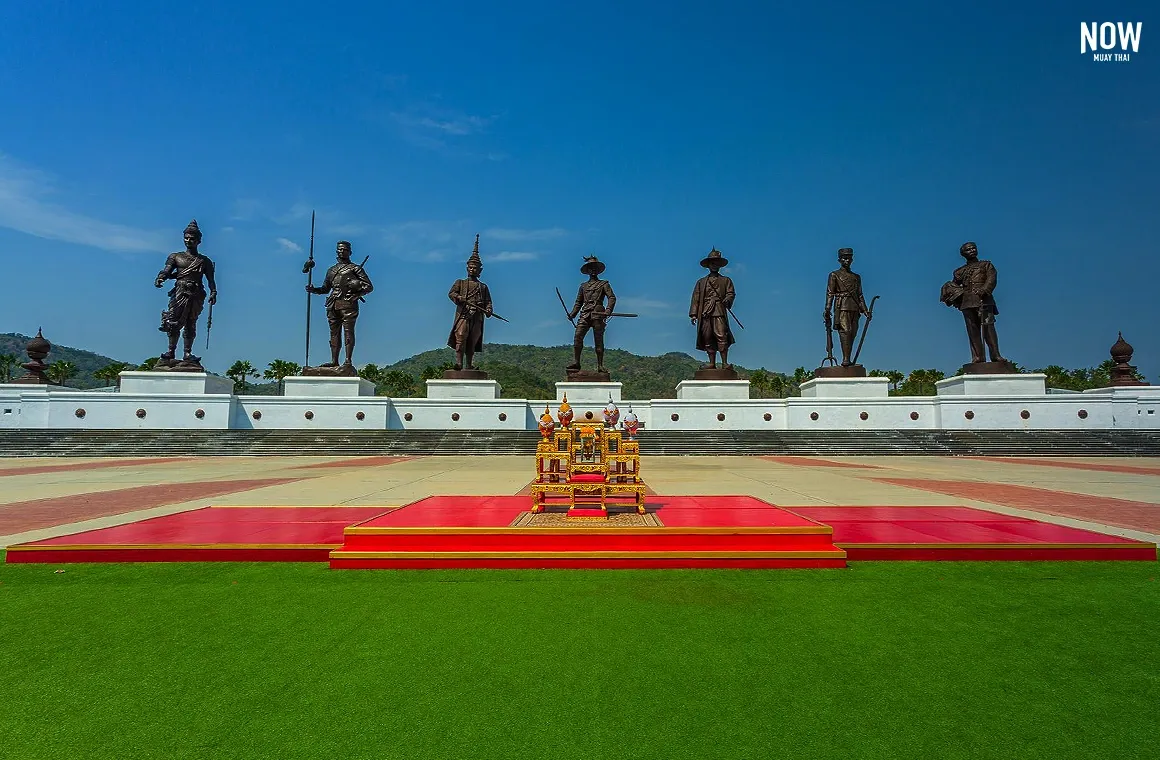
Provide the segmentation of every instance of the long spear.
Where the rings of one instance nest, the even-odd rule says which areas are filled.
[[[312,285],[312,271],[315,265],[314,252],[315,212],[312,211],[310,240],[309,249],[309,258],[303,267],[303,273],[308,274],[307,289],[306,326],[306,338],[304,367],[309,367],[311,300],[312,293],[309,289]]]

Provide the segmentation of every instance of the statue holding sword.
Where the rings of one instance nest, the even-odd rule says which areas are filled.
[[[731,278],[720,274],[719,270],[728,265],[728,259],[714,247],[700,263],[709,270],[709,274],[698,280],[693,290],[689,314],[690,320],[697,328],[696,349],[707,352],[709,365],[696,374],[697,379],[736,379],[736,374],[728,360],[729,347],[735,343],[729,320],[735,298],[735,290]],[[718,368],[716,356],[719,351],[722,359],[722,368]]]
[[[488,287],[479,280],[483,267],[479,252],[479,236],[477,233],[472,253],[466,264],[467,278],[456,280],[449,292],[449,299],[456,304],[455,318],[446,344],[456,351],[454,372],[458,378],[462,378],[464,372],[483,378],[487,375],[473,366],[474,355],[483,350],[484,320],[489,317],[507,321],[494,313],[492,301]]]
[[[613,317],[634,317],[638,315],[615,312],[616,297],[609,282],[598,278],[607,266],[595,256],[585,256],[580,272],[590,277],[580,285],[572,310],[568,310],[562,296],[557,288],[557,293],[569,319],[575,327],[574,342],[574,362],[565,368],[570,379],[582,377],[581,356],[585,337],[590,329],[593,333],[597,363],[596,376],[592,380],[608,380],[608,373],[604,366],[604,332],[608,320]]]

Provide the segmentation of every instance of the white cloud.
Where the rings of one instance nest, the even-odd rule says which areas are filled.
[[[110,251],[133,252],[164,252],[167,248],[165,234],[104,221],[66,208],[45,199],[55,192],[55,178],[48,173],[22,165],[4,154],[0,154],[0,226],[38,237],[94,247]]]
[[[276,241],[284,251],[288,251],[296,253],[301,253],[303,250],[302,246],[295,242],[284,237],[278,237]]]
[[[488,261],[499,262],[511,262],[530,261],[538,258],[539,254],[535,252],[504,251],[488,256]]]
[[[510,242],[542,241],[560,238],[568,234],[567,230],[559,227],[536,229],[504,228],[491,228],[484,231],[482,237],[501,241]]]
[[[474,239],[465,221],[437,221],[415,220],[387,226],[381,230],[382,241],[392,256],[409,259],[413,261],[433,263],[449,260],[461,254],[464,261],[469,256]]]

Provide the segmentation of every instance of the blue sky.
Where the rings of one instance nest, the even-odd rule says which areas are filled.
[[[999,270],[1000,338],[1005,355],[1025,366],[1097,364],[1122,329],[1151,381],[1160,380],[1160,330],[1156,329],[1160,188],[1160,17],[1153,3],[1090,2],[934,4],[680,2],[588,3],[368,3],[360,10],[302,2],[41,2],[0,9],[0,195],[0,331],[44,332],[51,340],[136,362],[165,349],[156,323],[167,299],[151,282],[192,216],[206,235],[202,250],[217,263],[220,295],[206,367],[222,372],[234,359],[302,361],[305,302],[302,271],[311,209],[318,209],[317,258],[332,262],[335,240],[349,238],[376,285],[360,317],[356,363],[387,363],[444,344],[454,313],[446,292],[462,271],[476,232],[496,310],[512,323],[488,322],[487,341],[560,345],[572,338],[552,288],[574,298],[583,254],[599,254],[623,307],[642,316],[610,325],[608,345],[648,354],[694,350],[686,309],[701,257],[714,245],[726,253],[737,288],[737,363],[786,371],[817,365],[824,354],[823,289],[840,247],[851,246],[868,295],[881,294],[862,360],[870,367],[956,369],[969,355],[960,315],[938,302],[939,287],[960,263],[959,244],[972,239]],[[1143,21],[1140,49],[1127,63],[1097,62],[1079,52],[1080,21]],[[311,358],[325,354],[326,336],[317,331]],[[318,297],[312,325],[326,323]]]

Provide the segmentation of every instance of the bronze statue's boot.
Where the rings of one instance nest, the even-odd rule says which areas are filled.
[[[716,358],[716,352],[711,351],[707,351],[708,363],[707,369],[717,369]]]
[[[175,350],[172,349],[161,354],[159,358],[159,363],[163,363],[167,364],[175,361]]]
[[[604,355],[604,348],[600,348],[596,350],[597,366],[597,372],[601,372],[603,373],[607,372],[603,363]]]
[[[333,368],[339,366],[338,358],[339,354],[339,346],[331,342],[331,361],[318,366],[322,367]]]
[[[732,370],[732,365],[728,361],[728,349],[724,349],[720,351],[721,355],[722,368],[726,370]]]
[[[566,370],[581,370],[581,364],[582,344],[574,343],[574,362],[566,367]]]

